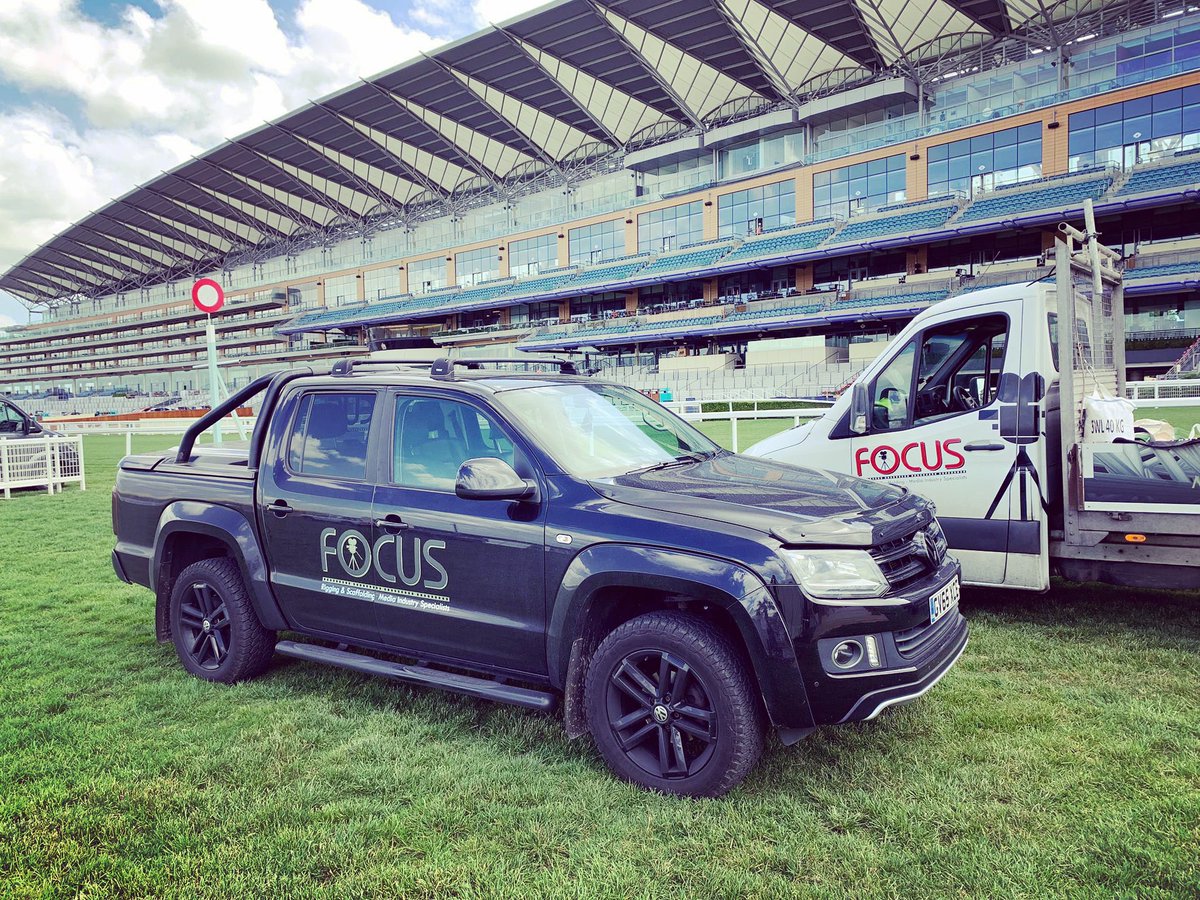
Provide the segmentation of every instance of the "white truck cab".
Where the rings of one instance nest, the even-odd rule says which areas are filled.
[[[1120,397],[1124,390],[1123,313],[1120,274],[1114,269],[1115,254],[1094,242],[1094,226],[1085,234],[1063,225],[1054,280],[979,289],[936,304],[915,317],[822,417],[748,447],[748,454],[900,484],[934,501],[952,552],[960,559],[967,583],[1037,590],[1047,590],[1051,571],[1079,579],[1179,587],[1200,586],[1200,446],[1089,442],[1084,435],[1083,397],[1095,391]],[[1063,332],[1063,351],[1059,347],[1060,321],[1075,323]],[[1060,406],[1073,414],[1060,418]]]

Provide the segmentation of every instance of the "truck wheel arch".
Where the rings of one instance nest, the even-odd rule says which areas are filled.
[[[150,572],[151,586],[156,596],[156,631],[161,639],[168,625],[165,604],[169,599],[174,576],[187,565],[200,559],[224,555],[236,562],[260,620],[267,629],[282,630],[288,627],[280,609],[269,589],[269,571],[259,547],[254,526],[241,513],[228,507],[192,501],[178,501],[165,508],[159,520]],[[182,548],[187,548],[182,560],[174,558]]]
[[[711,607],[714,621],[731,626],[739,648],[744,651],[771,720],[792,723],[811,719],[807,698],[802,692],[782,692],[778,685],[803,683],[791,640],[770,592],[755,574],[741,565],[697,554],[619,544],[602,544],[586,548],[572,561],[561,583],[553,608],[547,636],[548,667],[551,684],[564,691],[568,732],[573,736],[580,732],[572,712],[581,697],[582,681],[591,652],[606,633],[631,615],[604,616],[604,608],[627,595],[663,598],[662,608],[693,604]],[[635,615],[648,611],[647,605],[634,600],[627,608]]]

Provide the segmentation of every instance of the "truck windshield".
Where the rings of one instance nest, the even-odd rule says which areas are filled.
[[[568,474],[587,479],[610,477],[645,468],[711,457],[723,452],[720,447],[685,421],[632,389],[606,384],[550,384],[498,393],[497,399],[521,422],[527,432]]]

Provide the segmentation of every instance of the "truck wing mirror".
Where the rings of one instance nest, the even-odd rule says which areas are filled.
[[[537,484],[532,480],[523,479],[509,464],[497,458],[486,457],[469,459],[460,466],[455,485],[455,494],[462,499],[483,500],[537,500]]]
[[[856,434],[865,434],[868,430],[870,420],[871,406],[867,385],[863,383],[855,383],[852,387],[851,409],[850,416],[850,431]]]

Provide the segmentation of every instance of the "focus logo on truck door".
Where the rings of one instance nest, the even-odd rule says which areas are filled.
[[[898,445],[880,444],[873,447],[857,447],[854,454],[855,474],[861,477],[874,477],[881,476],[908,477],[919,474],[954,473],[965,468],[965,456],[955,448],[963,443],[961,438],[952,438],[944,440],[914,441]]]
[[[430,611],[442,611],[450,602],[450,597],[442,592],[448,587],[448,573],[435,554],[446,549],[444,541],[384,534],[371,544],[360,531],[350,529],[340,532],[333,528],[325,528],[320,535],[320,552],[323,593]],[[338,569],[355,581],[336,577]],[[370,578],[373,583],[364,583],[356,579]]]

